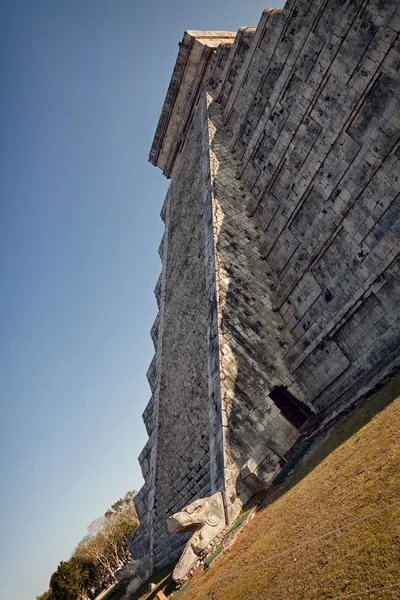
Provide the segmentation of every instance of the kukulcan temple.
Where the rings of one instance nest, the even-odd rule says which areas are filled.
[[[151,331],[155,352],[147,374],[152,396],[142,415],[149,438],[139,457],[145,483],[135,499],[141,525],[129,547],[145,576],[180,558],[173,577],[181,582],[212,539],[235,519],[245,503],[258,491],[268,487],[301,441],[380,383],[400,364],[400,4],[393,0],[289,0],[283,9],[266,9],[255,27],[242,27],[238,32],[190,30],[184,33],[150,152],[150,160],[171,182],[160,214],[166,228],[159,249],[163,268],[154,290],[159,310]]]

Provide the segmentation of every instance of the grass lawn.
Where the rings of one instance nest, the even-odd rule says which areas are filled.
[[[124,595],[126,590],[126,586],[125,584],[121,584],[118,588],[111,591],[110,593],[103,597],[103,600],[120,600],[123,596]]]
[[[161,590],[167,595],[173,591],[174,587],[172,579],[172,572],[176,564],[176,563],[169,565],[156,573],[140,588],[132,598],[132,600],[153,600],[158,592]],[[103,600],[121,600],[126,591],[126,584],[122,584],[117,589],[110,592]],[[150,583],[156,583],[156,588],[151,592],[148,591]]]
[[[336,423],[328,435],[316,443],[291,475],[281,485],[271,489],[253,520],[248,525],[235,543],[207,572],[197,571],[189,587],[182,596],[183,600],[326,600],[355,594],[375,600],[400,598],[400,587],[362,596],[356,593],[400,583],[400,506],[394,507],[320,540],[303,546],[278,557],[271,558],[296,546],[340,527],[400,500],[400,393],[400,374],[357,409]]]
[[[173,570],[177,563],[175,562],[167,566],[161,570],[153,574],[153,575],[136,593],[131,600],[153,600],[159,591],[163,591],[166,596],[171,594],[175,587],[172,577]],[[150,583],[154,583],[156,587],[152,592],[148,591]]]

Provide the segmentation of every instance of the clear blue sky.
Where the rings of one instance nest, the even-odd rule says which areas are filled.
[[[47,589],[49,577],[60,561],[68,558],[90,522],[126,491],[142,486],[137,457],[147,439],[141,416],[150,394],[145,374],[153,353],[149,331],[157,312],[153,291],[160,269],[157,248],[163,232],[159,213],[168,183],[146,160],[184,29],[236,30],[243,25],[256,25],[267,2],[258,0],[156,0],[151,2],[128,0],[8,0],[0,4],[0,139],[2,188],[0,202],[0,384],[1,388],[0,447],[1,494],[0,499],[0,597],[5,600],[32,600]]]

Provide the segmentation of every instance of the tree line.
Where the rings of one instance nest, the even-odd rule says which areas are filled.
[[[91,600],[106,587],[114,582],[114,572],[132,559],[128,549],[128,541],[138,527],[139,523],[133,500],[137,492],[131,491],[111,506],[104,515],[90,524],[87,533],[76,547],[69,560],[60,562],[56,570],[51,577],[48,591],[41,595],[36,597],[36,600]]]

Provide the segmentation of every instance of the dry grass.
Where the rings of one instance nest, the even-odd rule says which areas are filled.
[[[132,598],[132,600],[154,600],[155,596],[161,589],[166,595],[171,594],[174,588],[174,584],[172,580],[172,571],[176,564],[176,563],[169,565],[156,573],[136,592]],[[121,600],[126,591],[126,584],[121,584],[118,588],[105,597],[104,600]],[[150,583],[154,583],[156,587],[153,591],[149,592],[149,587]]]
[[[107,594],[103,597],[103,600],[121,600],[121,599],[125,593],[126,589],[126,585],[125,584],[121,584],[115,589],[114,589]]]
[[[153,575],[138,591],[133,597],[132,600],[151,600],[155,599],[156,595],[159,591],[163,591],[166,596],[170,595],[174,589],[175,585],[172,579],[172,574],[173,570],[176,565],[176,562],[172,564],[153,574]],[[149,592],[149,583],[154,583],[156,587],[153,591]]]
[[[393,508],[342,531],[277,558],[252,567],[256,563],[400,500],[400,397],[393,401],[400,393],[400,377],[397,376],[358,409],[337,423],[328,436],[314,447],[288,480],[272,493],[274,500],[267,498],[266,504],[249,524],[233,546],[205,573],[198,570],[182,600],[323,600],[390,585],[400,582],[400,507]],[[367,595],[375,599],[400,598],[400,588]]]

